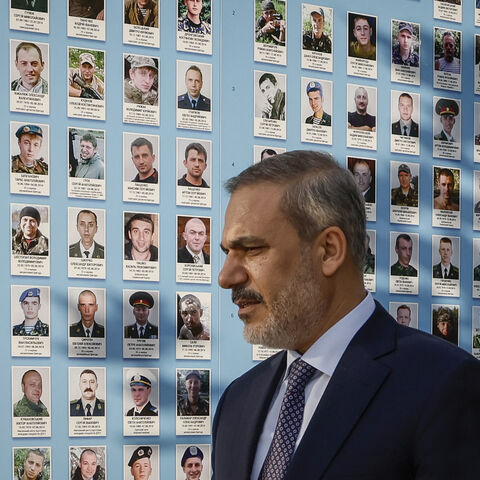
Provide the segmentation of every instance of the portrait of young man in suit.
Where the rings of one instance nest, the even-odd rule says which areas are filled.
[[[221,247],[225,254],[224,265],[219,274],[219,286],[231,290],[232,300],[244,325],[244,337],[248,342],[285,350],[278,352],[237,379],[226,388],[217,406],[212,435],[212,463],[215,480],[374,479],[404,480],[470,478],[480,470],[477,426],[480,421],[480,363],[467,352],[429,334],[400,325],[365,291],[362,273],[366,250],[364,202],[351,174],[325,152],[294,151],[272,157],[254,165],[228,181],[226,185],[231,197],[226,210]]]

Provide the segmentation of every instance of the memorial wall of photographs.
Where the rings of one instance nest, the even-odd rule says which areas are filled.
[[[5,84],[9,81],[9,95],[0,96],[0,105],[8,119],[0,134],[9,163],[2,176],[3,224],[10,227],[9,235],[0,236],[4,258],[2,302],[11,316],[0,338],[8,388],[0,407],[11,414],[0,457],[10,478],[52,479],[79,478],[167,479],[210,478],[212,419],[220,394],[232,379],[276,351],[263,346],[246,344],[229,293],[221,293],[215,282],[223,260],[220,247],[222,216],[229,197],[222,191],[224,181],[261,159],[293,149],[327,150],[350,170],[365,199],[368,250],[364,270],[364,284],[401,324],[429,332],[480,357],[480,27],[480,0],[402,0],[393,4],[376,0],[353,6],[345,0],[302,3],[289,0],[176,0],[9,0],[1,8],[0,26],[10,33],[5,41]]]

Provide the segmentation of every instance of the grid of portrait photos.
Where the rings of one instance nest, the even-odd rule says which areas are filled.
[[[106,479],[110,468],[127,480],[159,480],[164,457],[177,480],[210,478],[211,436],[217,378],[220,309],[215,282],[221,260],[218,239],[222,209],[222,164],[241,165],[233,153],[249,147],[244,167],[294,148],[328,150],[350,171],[364,198],[367,226],[364,283],[368,291],[388,297],[390,314],[402,325],[423,330],[468,350],[480,359],[480,107],[480,43],[480,0],[428,0],[431,13],[418,16],[400,3],[388,18],[366,2],[347,5],[331,0],[308,4],[291,0],[248,0],[234,6],[218,0],[177,0],[169,19],[163,0],[71,0],[8,0],[9,37],[5,42],[9,67],[8,124],[10,164],[4,214],[10,227],[9,249],[10,342],[11,466],[13,479],[50,480],[62,476],[72,479]],[[240,109],[248,112],[250,138],[238,138],[220,160],[223,119],[234,123],[237,111],[225,111],[232,91]],[[221,50],[222,34],[248,50],[251,62],[231,67],[240,74],[236,85],[221,84],[222,71],[237,61]],[[255,344],[247,361],[253,364],[277,353],[275,349]],[[230,16],[237,30],[220,32],[220,18]],[[164,441],[164,429],[174,430],[174,442]],[[113,21],[119,39],[110,43]],[[61,34],[54,21],[64,15]],[[55,44],[59,35],[66,38],[66,46]],[[464,308],[465,295],[475,303]],[[63,442],[64,452],[52,447]]]

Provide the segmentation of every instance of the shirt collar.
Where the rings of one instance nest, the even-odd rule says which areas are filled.
[[[192,251],[188,246],[187,244],[186,247],[187,250],[193,258],[196,254],[199,258],[201,264],[202,263],[203,265],[204,261],[203,250],[199,253],[197,254]]]

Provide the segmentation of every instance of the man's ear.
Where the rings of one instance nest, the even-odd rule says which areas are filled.
[[[326,277],[331,277],[339,270],[346,260],[348,253],[348,247],[346,237],[343,231],[337,226],[326,227],[322,232],[321,231],[313,242],[312,253],[313,259],[318,262],[318,265],[322,273]]]

